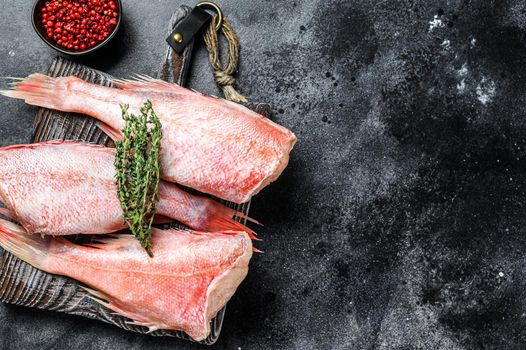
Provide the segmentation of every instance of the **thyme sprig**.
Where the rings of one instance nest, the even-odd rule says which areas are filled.
[[[124,122],[123,139],[115,142],[116,148],[115,166],[119,200],[124,213],[124,217],[131,231],[151,257],[151,228],[156,208],[156,204],[158,197],[158,188],[160,173],[160,144],[162,136],[162,126],[152,107],[152,103],[148,100],[142,107],[139,115],[130,114],[128,105],[120,105]]]

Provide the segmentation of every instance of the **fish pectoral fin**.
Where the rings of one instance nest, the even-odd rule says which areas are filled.
[[[104,294],[101,292],[94,289],[90,288],[86,286],[79,286],[83,289],[89,293],[89,294],[98,298],[108,300],[108,299],[105,294]]]
[[[80,288],[85,290],[88,294],[88,298],[89,298],[102,305],[106,307],[111,309],[109,299],[105,294],[101,292],[82,285],[81,284]]]
[[[137,74],[134,79],[114,79],[112,82],[120,88],[125,90],[136,91],[169,92],[169,93],[188,94],[193,94],[193,92],[189,90],[183,88],[178,85],[170,83],[144,75]]]
[[[127,320],[126,324],[133,325],[142,326],[148,328],[148,332],[146,333],[150,333],[158,330],[162,328],[158,325],[150,322],[128,321]]]
[[[130,321],[125,321],[126,324],[142,326],[148,328],[148,333],[164,328],[156,323],[135,312],[126,310],[118,306],[114,303],[110,303],[109,308],[117,314],[123,317],[130,319]]]
[[[133,311],[129,311],[122,307],[120,307],[118,301],[112,301],[112,298],[101,292],[90,288],[85,286],[80,287],[89,293],[88,297],[96,302],[109,309],[114,312],[112,314],[127,318],[132,321],[126,321],[127,324],[142,326],[148,328],[148,333],[155,331],[162,328],[159,324],[156,323]]]

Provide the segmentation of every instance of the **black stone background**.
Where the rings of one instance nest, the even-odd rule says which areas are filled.
[[[256,245],[266,253],[254,256],[249,275],[229,304],[223,330],[216,349],[526,349],[525,195],[526,109],[526,2],[514,0],[450,1],[378,0],[237,1],[221,0],[221,4],[242,40],[242,57],[239,88],[253,100],[273,103],[276,121],[294,131],[299,139],[289,166],[281,178],[255,198],[251,214],[266,225],[257,229],[264,240]],[[0,304],[0,349],[195,349],[201,347],[176,339],[161,339],[129,333],[98,322],[70,316]],[[79,61],[124,78],[136,72],[156,76],[164,49],[165,29],[178,1],[124,0],[125,22],[121,33],[110,48]],[[0,76],[20,76],[45,71],[56,54],[39,40],[29,23],[31,1],[2,1],[0,15]],[[23,143],[29,139],[36,108],[4,98],[0,100],[0,145]],[[217,94],[203,49],[199,52],[189,85],[204,92]]]

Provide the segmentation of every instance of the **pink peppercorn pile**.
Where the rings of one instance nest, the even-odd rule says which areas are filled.
[[[47,1],[41,9],[41,19],[47,37],[66,49],[82,51],[93,47],[107,38],[113,31],[117,24],[119,16],[119,11],[117,3],[111,0],[54,0]]]

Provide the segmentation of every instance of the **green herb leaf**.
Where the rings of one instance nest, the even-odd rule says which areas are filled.
[[[158,195],[158,187],[160,175],[160,144],[162,136],[162,126],[152,107],[152,103],[148,99],[140,111],[140,115],[130,114],[128,105],[120,105],[125,123],[122,140],[116,142],[116,154],[115,161],[117,186],[120,203],[124,213],[124,217],[132,232],[151,257],[151,228],[155,214]]]

